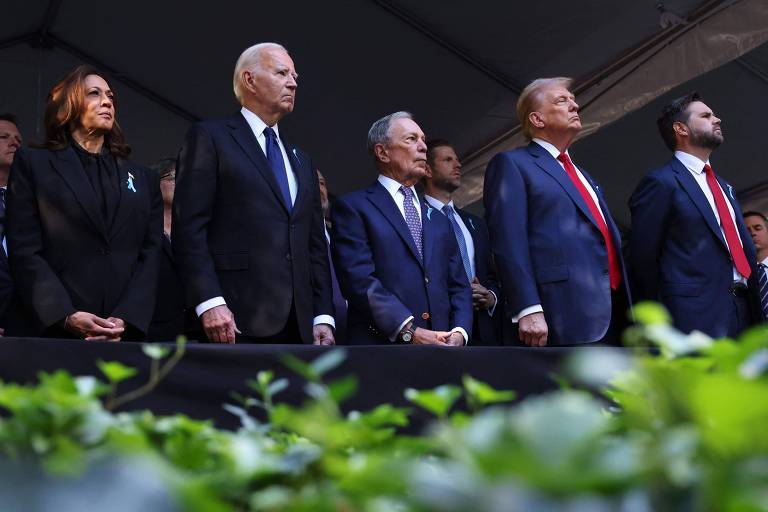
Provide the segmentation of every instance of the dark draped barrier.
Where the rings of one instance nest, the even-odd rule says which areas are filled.
[[[410,405],[404,398],[405,388],[428,389],[447,383],[460,384],[463,375],[468,374],[499,389],[514,389],[519,399],[558,387],[552,375],[559,372],[561,359],[572,350],[601,350],[597,348],[560,349],[556,348],[535,349],[511,347],[470,347],[457,349],[422,346],[346,346],[347,357],[341,365],[329,373],[327,380],[355,374],[358,379],[358,392],[342,404],[345,410],[368,410],[382,403],[404,406]],[[268,369],[291,380],[290,387],[276,396],[275,400],[298,405],[306,399],[302,379],[286,368],[281,358],[287,353],[309,362],[332,348],[296,345],[221,345],[190,343],[182,360],[154,391],[125,405],[124,410],[148,409],[159,415],[182,413],[198,419],[211,419],[219,428],[237,428],[240,420],[224,410],[222,404],[235,403],[231,393],[252,394],[245,381],[255,378],[258,371]],[[0,338],[0,377],[4,382],[35,383],[38,372],[65,369],[74,375],[93,375],[105,380],[96,366],[98,360],[111,361],[115,360],[139,370],[138,375],[120,385],[120,393],[138,387],[148,380],[150,360],[142,351],[141,344],[18,338]],[[410,431],[418,430],[431,418],[426,412],[414,409]]]

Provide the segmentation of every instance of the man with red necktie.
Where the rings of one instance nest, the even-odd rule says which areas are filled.
[[[578,105],[570,89],[571,78],[546,78],[535,80],[522,91],[516,107],[523,133],[530,142],[529,146],[498,154],[489,163],[485,178],[484,199],[492,249],[502,284],[509,324],[521,343],[532,346],[583,344],[598,341],[617,343],[626,318],[630,298],[621,250],[621,238],[599,188],[585,171],[575,165],[568,150],[581,129]]]
[[[669,309],[676,327],[685,332],[698,330],[714,337],[734,337],[745,328],[760,319],[755,250],[731,186],[715,174],[708,157],[723,141],[721,121],[694,91],[672,102],[664,108],[657,122],[662,139],[675,156],[665,166],[648,174],[640,183],[630,199],[632,226],[630,241],[630,264],[636,298],[660,301]]]

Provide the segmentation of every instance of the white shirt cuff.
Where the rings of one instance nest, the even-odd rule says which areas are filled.
[[[331,326],[335,330],[336,326],[335,325],[335,321],[333,317],[329,315],[317,315],[313,320],[313,325],[323,324],[327,324]]]
[[[466,330],[461,327],[455,327],[450,331],[451,333],[456,332],[457,332],[461,333],[464,339],[464,345],[466,346],[468,342],[468,335],[466,331]]]
[[[514,317],[510,320],[514,323],[518,323],[519,319],[530,314],[539,312],[543,312],[543,307],[539,304],[535,304],[537,305],[530,306],[526,308],[519,312],[517,316]]]
[[[222,305],[226,305],[224,298],[219,296],[207,300],[203,302],[196,306],[195,311],[198,317],[208,310],[214,307]]]
[[[492,317],[498,304],[498,298],[496,294],[492,291],[488,290],[494,297],[495,301],[493,307],[487,310],[488,316]]]
[[[406,325],[414,319],[414,317],[410,316],[403,322],[401,324],[393,334],[389,337],[389,341],[394,342],[395,342],[398,335]]]

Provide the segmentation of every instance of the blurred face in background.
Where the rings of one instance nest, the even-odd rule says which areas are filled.
[[[160,177],[160,188],[163,200],[164,206],[168,210],[171,206],[173,201],[175,190],[175,180],[176,172],[174,168],[170,168],[163,173]]]
[[[15,124],[9,121],[4,120],[0,120],[0,168],[10,168],[16,152],[21,146],[22,141],[20,133]]]

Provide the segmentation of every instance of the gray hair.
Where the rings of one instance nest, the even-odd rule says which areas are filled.
[[[261,53],[266,50],[273,50],[277,49],[282,50],[288,53],[286,49],[280,44],[269,42],[255,44],[243,51],[237,61],[235,67],[233,79],[233,87],[235,96],[242,105],[243,101],[242,80],[242,73],[247,70],[252,71],[258,69],[261,64]]]
[[[390,141],[390,129],[393,121],[399,119],[413,119],[412,113],[405,111],[399,111],[388,115],[374,122],[369,130],[367,140],[367,148],[369,153],[376,162],[377,158],[375,152],[375,146],[378,144],[387,145]]]

